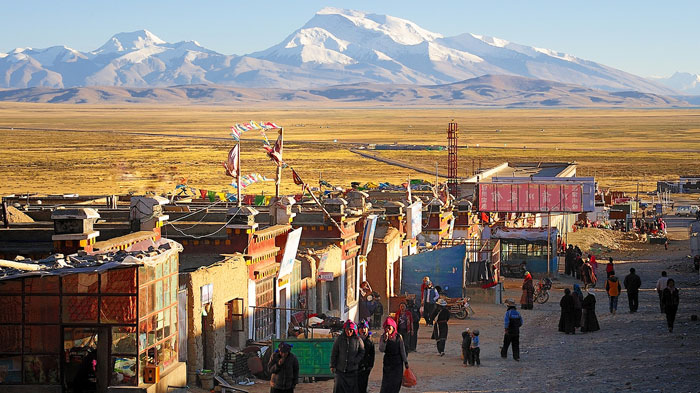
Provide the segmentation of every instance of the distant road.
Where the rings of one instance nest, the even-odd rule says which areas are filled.
[[[231,137],[221,137],[194,135],[171,134],[147,132],[130,131],[108,130],[63,129],[49,128],[23,127],[0,126],[0,130],[10,130],[56,132],[108,133],[115,134],[134,135],[158,137],[166,137],[192,139],[230,141]],[[625,147],[617,148],[605,147],[607,148],[568,147],[560,150],[567,151],[594,151],[617,152],[636,152],[640,151],[655,152],[700,153],[700,149],[684,149],[644,148]],[[333,144],[345,147],[350,149],[354,147],[367,146],[370,142],[343,142],[303,140],[285,140],[289,143],[308,144]],[[509,149],[516,150],[553,150],[557,147],[529,146],[525,148],[512,146],[508,147],[500,146],[492,146],[482,145],[478,147],[465,145],[459,145],[458,149],[500,149],[505,150]]]

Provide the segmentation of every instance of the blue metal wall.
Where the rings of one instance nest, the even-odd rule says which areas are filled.
[[[454,247],[440,249],[409,256],[403,258],[402,274],[401,281],[401,294],[407,293],[414,294],[419,298],[420,296],[420,287],[424,276],[429,276],[434,285],[440,286],[447,296],[453,298],[462,297],[462,292],[464,272],[464,261],[466,253],[466,245],[462,244]]]

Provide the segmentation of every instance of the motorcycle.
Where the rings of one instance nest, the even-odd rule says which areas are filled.
[[[538,282],[533,296],[535,301],[539,304],[545,304],[549,299],[549,295],[548,291],[552,288],[552,281],[548,278],[545,277],[544,280]]]
[[[469,315],[474,314],[474,312],[469,303],[470,299],[469,296],[465,298],[449,298],[445,299],[447,302],[447,307],[451,315],[458,319],[462,320],[466,319]]]

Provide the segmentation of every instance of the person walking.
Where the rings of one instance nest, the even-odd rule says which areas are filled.
[[[561,314],[558,326],[558,330],[567,334],[575,334],[574,311],[574,300],[571,294],[570,289],[566,288],[563,296],[560,301]]]
[[[637,312],[639,304],[638,297],[639,290],[642,284],[641,279],[635,272],[636,272],[635,268],[630,268],[630,272],[625,278],[623,282],[625,288],[627,292],[630,313],[634,313]]]
[[[436,340],[437,349],[440,356],[444,356],[446,341],[448,334],[448,321],[450,317],[450,313],[447,307],[447,302],[443,299],[438,299],[437,306],[430,319],[434,320],[434,326],[431,338]]]
[[[667,281],[670,279],[667,277],[667,273],[666,271],[662,271],[661,275],[663,276],[657,280],[656,289],[657,293],[659,297],[660,311],[662,313],[664,313],[664,305],[662,299],[663,292],[664,290],[667,286]]]
[[[367,393],[368,379],[374,365],[375,359],[375,351],[374,344],[370,337],[371,333],[369,327],[369,323],[366,321],[361,322],[358,330],[358,334],[363,343],[365,351],[363,357],[358,366],[358,393]]]
[[[606,266],[606,271],[607,277],[611,277],[610,276],[615,274],[614,268],[613,259],[612,257],[609,257],[609,261],[607,265]]]
[[[424,292],[423,305],[424,313],[424,317],[427,326],[432,326],[433,324],[432,316],[435,310],[436,302],[439,297],[439,295],[432,282],[428,281],[427,286]]]
[[[582,323],[582,312],[583,300],[584,298],[580,287],[578,284],[574,284],[572,294],[571,293],[574,303],[574,328],[580,328]]]
[[[665,313],[669,332],[673,333],[673,328],[676,315],[678,309],[679,301],[679,292],[675,285],[675,280],[668,278],[667,285],[662,294],[662,300],[663,308]]]
[[[480,366],[480,347],[479,330],[475,329],[471,334],[472,337],[470,349],[471,354],[471,358],[473,362],[472,366],[475,362],[476,366]]]
[[[621,291],[621,285],[619,281],[616,276],[613,274],[609,276],[609,277],[605,284],[605,288],[609,297],[609,303],[610,313],[614,315],[617,312],[618,298]]]
[[[520,301],[521,305],[521,309],[533,309],[534,299],[533,300],[534,292],[534,286],[532,277],[530,273],[526,271],[525,273],[524,280],[522,286],[522,295]]]
[[[573,247],[573,245],[569,244],[565,254],[565,274],[567,275],[571,275],[572,273],[572,268],[575,256],[575,251]]]
[[[412,334],[410,335],[410,339],[407,344],[409,352],[418,350],[417,349],[418,332],[420,325],[419,321],[421,317],[420,312],[419,306],[415,304],[415,299],[409,299],[407,303],[408,309],[411,313],[413,323],[412,328]]]
[[[279,344],[278,348],[272,355],[268,364],[268,369],[271,375],[270,380],[270,393],[293,393],[299,377],[299,365],[297,357],[291,353],[292,346],[284,341]]]
[[[522,317],[518,312],[515,303],[512,299],[508,299],[504,302],[507,306],[507,310],[504,316],[504,328],[505,328],[503,345],[501,349],[501,358],[507,358],[508,348],[512,345],[512,354],[514,360],[519,361],[519,330],[523,323]]]
[[[383,322],[384,332],[380,338],[379,351],[384,353],[382,379],[380,393],[398,393],[401,389],[404,367],[409,368],[408,362],[401,336],[397,334],[396,323],[392,318],[388,318]]]
[[[348,319],[343,326],[343,333],[337,337],[333,345],[330,362],[330,366],[331,372],[335,374],[334,388],[333,393],[357,393],[358,387],[358,370],[360,361],[364,358],[364,342],[358,337],[355,323]]]
[[[581,331],[582,333],[598,331],[600,328],[595,311],[595,306],[596,302],[595,291],[592,287],[587,290],[587,296],[583,300],[582,309],[582,322]]]
[[[407,308],[407,304],[403,302],[399,304],[399,309],[396,314],[397,329],[402,338],[405,346],[406,345],[405,351],[407,354],[409,350],[409,346],[412,334],[413,324],[413,320],[411,312]]]

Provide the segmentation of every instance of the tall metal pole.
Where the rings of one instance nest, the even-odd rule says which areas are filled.
[[[242,206],[241,195],[241,183],[240,179],[241,169],[241,159],[240,161],[242,146],[241,141],[239,140],[238,144],[239,150],[238,148],[237,163],[237,171],[236,175],[237,187],[237,207],[241,207]]]
[[[280,192],[281,176],[282,170],[282,166],[280,162],[277,167],[276,171],[275,190],[275,198],[279,200]],[[283,154],[283,127],[279,129],[280,143],[280,148],[279,155],[281,160],[282,160]]]
[[[551,242],[551,212],[548,212],[548,216],[547,243],[547,276],[551,278],[550,264],[551,258],[550,260]]]

